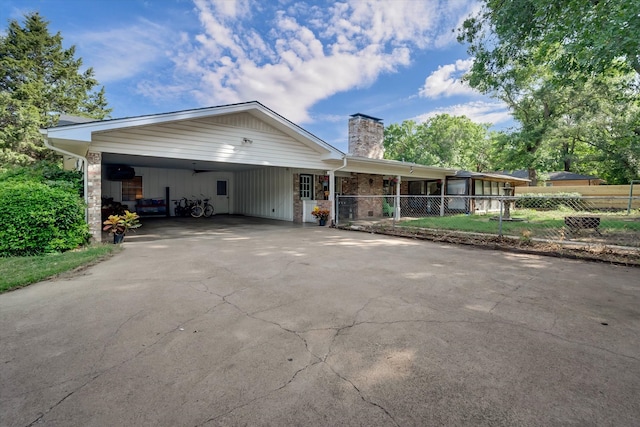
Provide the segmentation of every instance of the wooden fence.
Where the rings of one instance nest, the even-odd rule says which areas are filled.
[[[592,186],[571,186],[549,187],[534,187],[522,186],[514,187],[516,196],[534,193],[545,194],[550,196],[560,193],[578,193],[586,197],[597,197],[600,199],[593,199],[589,201],[594,207],[601,208],[627,209],[630,190],[630,185],[594,185]],[[640,209],[640,185],[634,185],[632,207],[634,209]],[[616,199],[607,199],[614,197]]]

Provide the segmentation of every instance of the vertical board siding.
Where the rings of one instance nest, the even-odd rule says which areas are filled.
[[[263,168],[254,170],[240,172],[236,173],[235,186],[235,211],[240,214],[259,217],[291,221],[293,220],[293,193],[291,188],[292,172],[284,168]]]
[[[150,168],[146,167],[135,167],[136,176],[142,176],[144,198],[165,198],[165,187],[170,187],[170,200],[166,202],[172,216],[174,213],[174,201],[184,197],[189,199],[206,197],[212,199],[216,193],[216,180],[225,178],[229,183],[229,213],[233,213],[251,216],[289,221],[293,221],[293,207],[292,172],[284,168],[263,168],[235,173],[229,172],[218,172],[194,173],[189,170]],[[122,202],[121,181],[109,181],[103,174],[102,193],[103,197],[112,197],[115,201]],[[135,202],[124,202],[132,211],[135,207]]]
[[[174,201],[184,197],[189,199],[206,197],[212,199],[216,192],[216,180],[221,179],[229,180],[229,185],[231,188],[234,177],[232,172],[209,172],[196,174],[189,170],[152,168],[146,167],[135,167],[135,176],[142,176],[143,198],[165,198],[165,188],[170,187],[170,200],[166,202],[172,216],[174,212]],[[106,172],[103,172],[102,191],[102,197],[112,197],[115,201],[122,202],[121,182],[106,180]],[[229,208],[231,214],[233,211],[233,198],[230,194]],[[136,202],[124,202],[130,209],[134,209]]]

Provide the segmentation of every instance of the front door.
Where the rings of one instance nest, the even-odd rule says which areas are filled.
[[[228,180],[224,179],[220,179],[216,181],[216,193],[212,202],[213,202],[214,209],[216,214],[224,214],[229,213],[229,209]]]

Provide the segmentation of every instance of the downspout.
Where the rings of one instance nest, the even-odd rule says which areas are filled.
[[[83,176],[83,191],[85,206],[85,223],[89,221],[88,207],[89,203],[88,192],[88,162],[87,158],[82,156],[62,149],[54,146],[49,143],[45,133],[44,144],[46,147],[62,154],[76,158],[82,162]]]
[[[333,224],[331,225],[337,225],[336,210],[335,185],[335,172],[344,168],[347,166],[347,156],[343,154],[343,165],[337,168],[328,171],[329,175],[329,199],[332,200],[331,211],[331,216]]]

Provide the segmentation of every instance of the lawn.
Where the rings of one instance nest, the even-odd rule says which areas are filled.
[[[502,233],[506,235],[534,237],[539,236],[544,236],[548,237],[550,233],[559,233],[565,230],[564,216],[597,216],[601,218],[599,230],[602,235],[625,233],[632,235],[640,235],[640,218],[636,216],[628,216],[618,213],[585,213],[568,210],[540,211],[529,209],[519,209],[511,213],[512,218],[522,219],[523,221],[512,222],[502,221]],[[428,217],[398,222],[398,226],[453,230],[481,233],[498,234],[499,228],[499,221],[493,220],[498,214],[491,214],[458,215],[439,217]]]
[[[26,257],[12,257],[0,258],[0,293],[10,290],[29,285],[83,266],[90,265],[107,257],[119,249],[119,245],[97,244],[82,249],[60,253]]]

